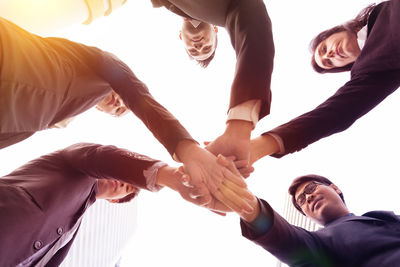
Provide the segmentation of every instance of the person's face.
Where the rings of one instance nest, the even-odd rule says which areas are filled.
[[[96,196],[96,198],[101,199],[106,199],[110,201],[111,202],[119,202],[116,200],[121,199],[130,194],[136,192],[138,192],[138,189],[132,185],[128,183],[121,182],[117,180],[109,179],[99,179],[98,182],[98,192]]]
[[[128,113],[130,111],[129,110],[125,105],[120,96],[113,91],[111,91],[111,93],[105,97],[102,101],[97,104],[96,107],[99,110],[109,114],[113,116],[118,117],[122,116]]]
[[[314,55],[315,60],[318,65],[319,66],[324,69],[329,69],[346,66],[356,60],[360,53],[360,49],[357,42],[357,38],[356,34],[348,31],[341,31],[331,35],[319,44],[316,48]]]
[[[338,187],[333,184],[329,186],[320,184],[313,184],[313,182],[305,182],[300,185],[297,190],[295,196],[296,201],[306,215],[308,217],[314,220],[319,224],[324,225],[332,221],[349,213],[347,208],[340,197],[341,192]],[[301,199],[301,195],[305,196],[305,200],[303,204]],[[308,192],[310,194],[304,194]]]
[[[185,19],[183,22],[182,28],[180,33],[180,37],[183,41],[186,50],[189,55],[194,59],[200,61],[204,60],[208,58],[212,55],[215,50],[216,46],[216,41],[217,27],[211,25],[207,23],[202,22],[195,28],[190,21]]]

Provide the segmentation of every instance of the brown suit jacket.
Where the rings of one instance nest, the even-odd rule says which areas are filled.
[[[190,135],[173,115],[156,101],[149,92],[145,84],[138,79],[127,65],[113,55],[94,47],[90,47],[61,38],[43,38],[25,31],[16,25],[0,17],[0,145],[0,149],[20,141],[41,130],[46,129],[58,122],[77,115],[94,106],[112,90],[119,94],[125,103],[143,122],[172,155],[179,141],[186,139],[192,139]]]

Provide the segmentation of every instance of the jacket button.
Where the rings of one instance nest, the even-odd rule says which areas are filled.
[[[42,246],[42,242],[40,241],[35,241],[34,244],[34,248],[36,249],[40,249]]]
[[[57,233],[60,235],[64,234],[63,233],[63,229],[64,228],[61,227],[57,228]]]

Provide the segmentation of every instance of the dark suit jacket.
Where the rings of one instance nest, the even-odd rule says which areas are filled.
[[[183,139],[192,139],[189,134],[174,116],[154,99],[143,82],[136,77],[129,67],[111,54],[96,48],[87,46],[59,38],[43,38],[25,31],[7,20],[0,18],[0,145],[0,149],[25,139],[37,131],[46,129],[58,122],[81,113],[95,105],[107,95],[112,89],[121,96],[125,103],[144,123],[172,155],[178,142]]]
[[[243,236],[253,241],[290,266],[359,267],[390,267],[399,266],[400,262],[400,216],[396,215],[392,212],[382,211],[373,211],[360,216],[351,215],[342,217],[330,223],[320,230],[314,232],[310,232],[302,228],[294,226],[290,224],[270,207],[265,201],[261,201],[261,210],[266,211],[273,215],[273,223],[271,227],[267,232],[260,235],[255,235],[247,223],[241,221],[242,232]]]
[[[230,104],[229,109],[248,100],[255,99],[260,99],[262,103],[259,116],[260,120],[270,112],[271,93],[270,89],[271,77],[273,66],[274,48],[271,22],[264,4],[262,0],[204,0],[200,1],[194,0],[152,0],[153,6],[157,7],[164,6],[176,14],[212,24],[224,27],[229,33],[232,45],[235,50],[237,59],[235,75],[231,90]]]
[[[351,70],[351,80],[339,89],[335,94],[313,110],[298,117],[270,131],[282,138],[286,153],[274,156],[278,157],[301,150],[308,145],[322,138],[344,130],[351,126],[356,120],[366,114],[400,86],[400,0],[392,0],[378,5],[371,14],[368,21],[368,36],[365,45]]]
[[[64,149],[41,157],[28,163],[0,179],[0,265],[5,267],[14,266],[28,258],[40,249],[50,245],[71,229],[84,213],[88,207],[94,203],[97,190],[97,179],[101,178],[121,180],[130,183],[139,188],[147,189],[146,180],[142,172],[158,161],[152,159],[145,156],[111,146],[103,146],[95,144],[77,144]],[[73,241],[72,239],[68,244],[57,253],[51,260],[49,266],[58,266],[65,257]]]

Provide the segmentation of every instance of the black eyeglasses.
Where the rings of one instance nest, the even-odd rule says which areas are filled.
[[[316,189],[319,185],[323,185],[322,183],[318,183],[318,182],[313,181],[306,185],[302,193],[297,197],[296,202],[299,207],[301,207],[306,201],[306,195],[312,194]]]

